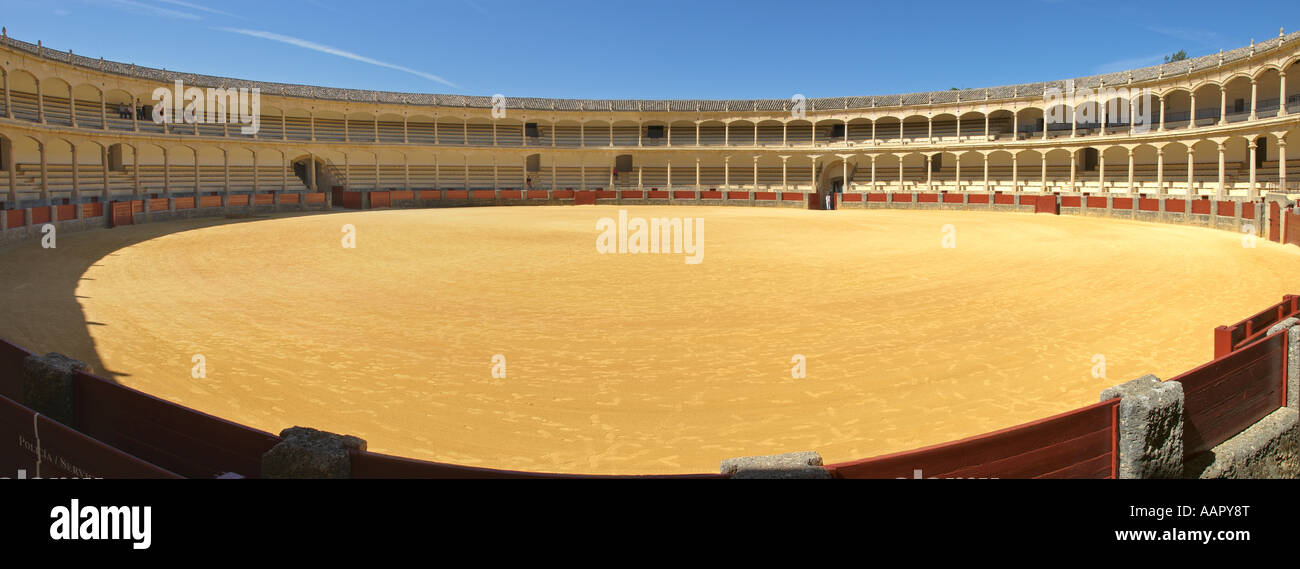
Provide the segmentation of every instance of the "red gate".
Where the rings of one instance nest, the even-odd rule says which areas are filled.
[[[574,193],[573,204],[576,205],[594,205],[596,202],[596,191],[578,191]]]
[[[1281,242],[1281,209],[1278,202],[1274,201],[1270,203],[1269,218],[1269,240],[1275,242]]]
[[[112,226],[134,225],[134,204],[130,201],[118,201],[111,204],[111,210]]]

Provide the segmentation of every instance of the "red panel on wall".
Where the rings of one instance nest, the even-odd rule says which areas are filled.
[[[501,190],[500,195],[501,199],[522,199],[522,190]],[[396,192],[394,192],[394,199],[396,199]]]
[[[578,191],[574,193],[573,202],[574,205],[594,205],[596,200],[596,191]]]
[[[435,190],[419,190],[418,195],[419,199],[426,200],[434,200],[441,199],[442,195],[441,191]]]
[[[1057,196],[1053,195],[1042,195],[1037,197],[1035,204],[1035,213],[1044,213],[1056,215],[1059,215],[1059,210]]]
[[[637,190],[622,190],[621,193],[622,198],[629,199],[641,199],[644,195],[643,191]]]
[[[755,200],[760,201],[772,201],[778,199],[776,192],[755,192]]]
[[[296,193],[284,193],[286,194],[281,194],[280,198],[281,204],[298,204],[300,200],[300,194]]]
[[[994,204],[999,205],[1015,205],[1015,195],[1003,194],[999,193],[994,195]]]
[[[1220,216],[1226,216],[1230,217],[1235,216],[1235,202],[1229,201],[1217,201],[1217,214]]]
[[[563,190],[554,190],[552,193],[552,197],[556,199],[573,199],[574,195],[574,191],[569,189]]]
[[[1056,478],[1106,478],[1115,476],[1114,459],[1117,441],[1114,423],[1119,400],[1113,399],[1059,415],[1011,428],[950,443],[868,459],[831,465],[827,467],[835,478]]]
[[[804,199],[804,194],[797,192],[781,192],[781,199],[784,201],[795,201],[802,202]]]
[[[305,201],[305,203],[311,204],[312,203],[326,203],[326,195],[322,192],[316,192],[314,193],[310,193],[302,194]]]
[[[943,203],[954,204],[963,204],[963,195],[956,193],[944,193],[942,198]]]
[[[184,197],[182,198],[175,198],[175,206],[177,210],[186,209],[190,209],[194,208],[195,201],[193,197]]]
[[[939,199],[939,194],[929,193],[918,193],[917,196],[917,201],[920,203],[938,203]]]
[[[1133,209],[1133,198],[1123,198],[1117,197],[1112,200],[1113,210],[1129,210]]]
[[[840,193],[841,201],[850,203],[863,201],[863,194],[857,193],[846,193],[841,195]]]
[[[491,190],[473,190],[472,195],[473,199],[486,199],[488,200],[495,199],[496,195],[495,191]]]
[[[50,222],[50,208],[47,206],[42,206],[38,207],[32,208],[32,221],[34,225],[38,225]]]
[[[1097,196],[1087,196],[1087,207],[1093,209],[1104,209],[1107,205],[1107,201],[1105,197]]]
[[[1209,215],[1211,212],[1211,202],[1206,199],[1197,199],[1192,202],[1192,214]]]
[[[6,210],[5,214],[7,217],[7,227],[12,228],[21,227],[25,225],[25,215],[26,209],[16,209],[12,210]]]
[[[912,203],[914,199],[912,193],[889,193],[891,203],[892,202],[899,203]]]
[[[76,205],[72,204],[62,205],[57,206],[57,215],[59,221],[75,219],[76,215]]]
[[[527,190],[527,199],[548,199],[548,190]]]
[[[672,193],[674,199],[696,199],[696,194],[694,191],[674,190]]]
[[[222,207],[222,200],[221,196],[200,196],[200,207],[205,208]]]
[[[1076,208],[1081,207],[1082,200],[1081,196],[1061,196],[1061,207],[1067,207]]]
[[[1283,405],[1285,376],[1286,332],[1281,332],[1231,353],[1174,378],[1183,384],[1185,401],[1184,456],[1189,457],[1209,449],[1235,435]]]
[[[249,195],[239,194],[241,195],[230,195],[229,200],[230,205],[235,206],[247,206],[249,203]]]
[[[596,199],[614,199],[618,197],[618,192],[611,190],[596,190]]]
[[[396,190],[390,192],[391,198],[393,200],[409,200],[414,199],[415,192],[410,190]]]
[[[445,190],[446,199],[468,199],[469,193],[467,190]]]
[[[129,225],[134,224],[134,214],[131,202],[112,202],[111,207],[112,215],[111,222],[114,227]]]
[[[254,205],[274,205],[274,193],[259,193],[254,195]],[[152,209],[152,203],[151,206]]]
[[[1242,202],[1242,217],[1246,219],[1255,219],[1255,203],[1251,202]]]
[[[745,191],[727,191],[727,200],[749,200],[749,192]]]
[[[989,204],[989,198],[988,194],[974,193],[968,195],[968,204]]]
[[[1186,201],[1183,199],[1167,198],[1165,201],[1166,212],[1186,212]]]
[[[380,208],[391,207],[392,197],[390,192],[370,192],[370,208]]]
[[[669,196],[669,192],[665,190],[650,190],[648,193],[650,199],[667,199]]]
[[[1148,198],[1139,198],[1139,210],[1143,211],[1154,212],[1159,211],[1159,200]]]
[[[868,193],[866,201],[869,202],[886,202],[889,194],[883,193]]]
[[[342,204],[337,204],[349,209],[361,209],[362,205],[362,197],[361,192],[353,191],[349,191],[347,192],[336,192],[336,198],[341,195],[342,199]]]
[[[721,200],[723,196],[721,191],[711,190],[700,191],[700,199]]]

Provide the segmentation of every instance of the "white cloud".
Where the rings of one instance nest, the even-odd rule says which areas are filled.
[[[377,66],[396,70],[419,76],[455,88],[459,87],[455,84],[436,75],[377,60],[337,48],[320,44],[306,40],[265,31],[245,29],[220,27],[215,29],[222,31],[244,35],[274,41],[323,53],[337,56]]]
[[[179,0],[155,0],[159,2],[179,6],[208,13],[241,19],[247,19],[245,18],[234,14],[192,3],[186,2]]]
[[[200,16],[190,13],[142,3],[131,0],[91,0],[95,3],[107,5],[114,8],[141,14],[171,19],[194,20],[202,20]]]

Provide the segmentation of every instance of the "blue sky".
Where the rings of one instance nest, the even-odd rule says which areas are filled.
[[[1292,0],[1230,4],[1194,1],[1172,3],[1033,0],[1006,2],[879,2],[873,1],[767,2],[584,0],[443,0],[439,1],[245,0],[0,0],[0,23],[15,38],[85,55],[183,71],[261,80],[395,91],[576,98],[730,99],[846,96],[979,87],[1074,77],[1160,63],[1162,56],[1184,48],[1193,57],[1276,36],[1279,28],[1300,29],[1300,13]]]

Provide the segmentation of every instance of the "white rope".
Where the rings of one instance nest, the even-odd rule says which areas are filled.
[[[38,419],[41,413],[37,412],[33,416],[33,431],[36,447],[36,455],[35,478],[39,479],[41,476],[42,451],[38,425]]]

